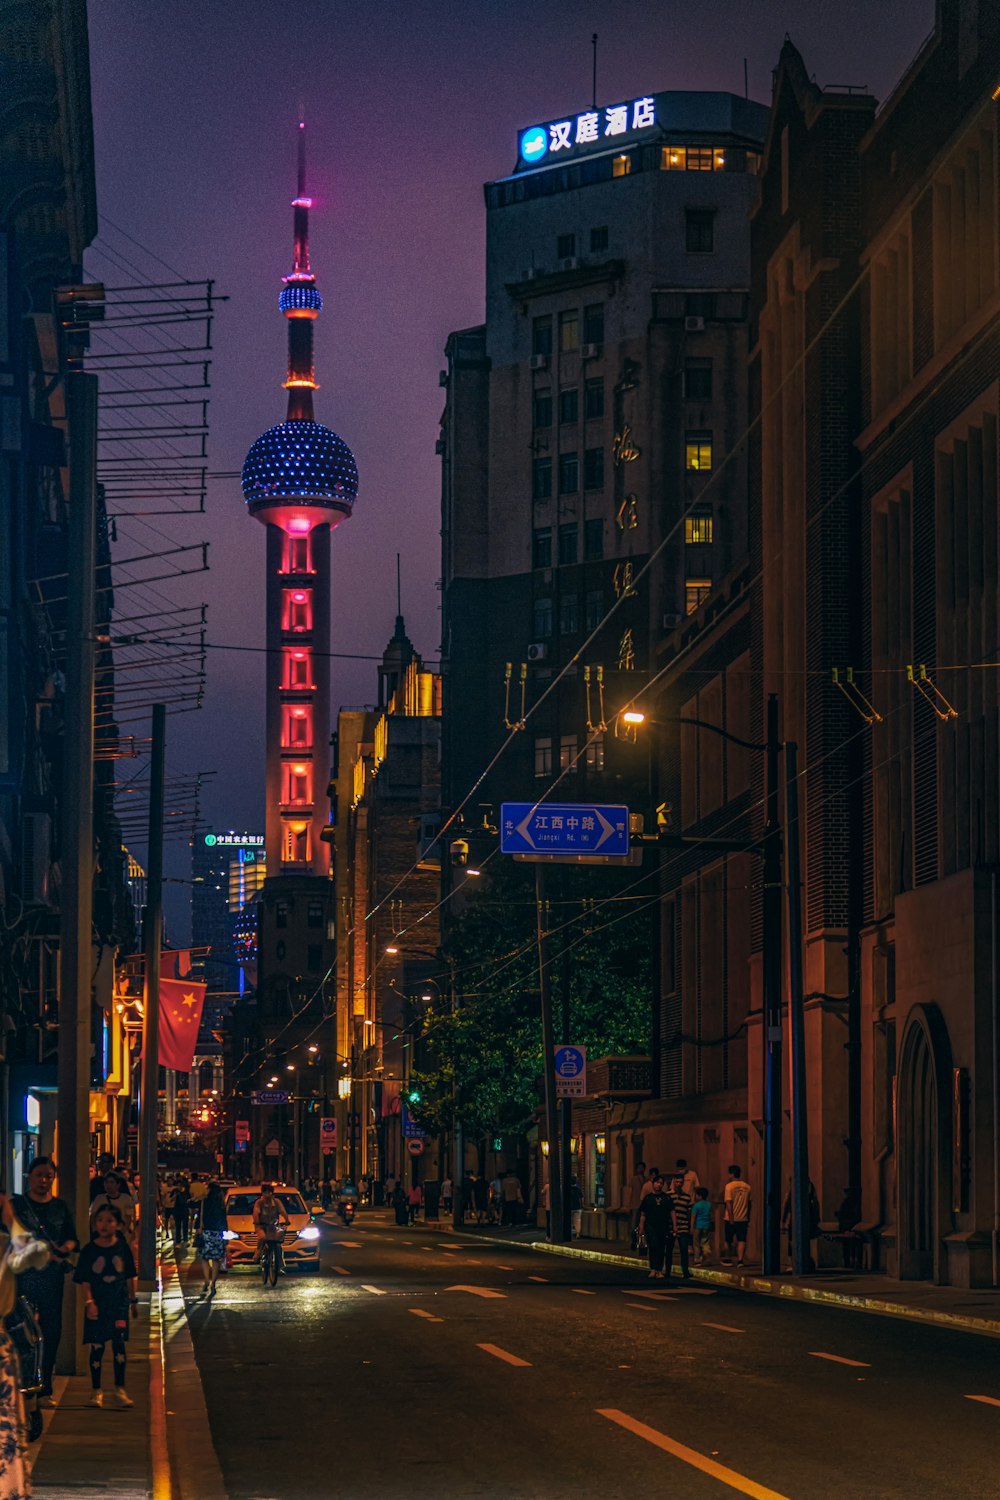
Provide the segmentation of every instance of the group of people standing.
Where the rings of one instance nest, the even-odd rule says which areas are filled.
[[[692,1251],[694,1264],[701,1265],[714,1254],[714,1212],[708,1189],[700,1184],[697,1172],[681,1157],[669,1176],[638,1161],[630,1188],[630,1207],[634,1215],[633,1240],[636,1250],[646,1250],[650,1280],[669,1277],[676,1244],[682,1277],[690,1280]],[[734,1251],[738,1268],[743,1268],[751,1209],[751,1191],[738,1164],[728,1168],[728,1178],[723,1194],[724,1230],[726,1249],[723,1264],[731,1263]]]

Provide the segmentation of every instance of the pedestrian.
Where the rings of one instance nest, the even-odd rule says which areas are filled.
[[[570,1188],[571,1232],[572,1238],[580,1238],[582,1228],[583,1193],[577,1178],[574,1174],[571,1181]]]
[[[422,1188],[418,1183],[414,1183],[409,1189],[407,1194],[408,1216],[410,1225],[414,1223],[420,1211],[422,1204]]]
[[[173,1210],[175,1195],[174,1177],[164,1177],[160,1183],[157,1196],[159,1209],[161,1230],[164,1238],[170,1235],[173,1222]]]
[[[482,1174],[475,1174],[473,1181],[473,1197],[477,1223],[482,1225],[486,1220],[489,1203],[489,1194],[488,1185]]]
[[[739,1164],[731,1164],[728,1170],[729,1176],[724,1192],[725,1232],[727,1252],[726,1263],[731,1263],[733,1246],[736,1250],[738,1268],[743,1268],[751,1209],[751,1188],[743,1179]]]
[[[696,1190],[699,1186],[700,1182],[697,1171],[689,1167],[687,1160],[683,1157],[677,1159],[675,1166],[675,1180],[678,1173],[684,1178],[684,1192],[694,1201]]]
[[[665,1190],[663,1177],[657,1174],[651,1181],[640,1206],[639,1233],[646,1243],[649,1266],[649,1279],[664,1279],[664,1260],[668,1239],[672,1240],[672,1202]]]
[[[182,1176],[177,1176],[174,1183],[174,1195],[172,1212],[173,1216],[173,1244],[187,1246],[189,1231],[189,1190],[187,1182]]]
[[[503,1223],[503,1179],[501,1174],[498,1170],[489,1184],[489,1210],[488,1217],[490,1223]]]
[[[692,1241],[691,1225],[692,1221],[693,1198],[685,1191],[685,1175],[683,1171],[678,1171],[674,1178],[671,1195],[673,1206],[673,1237],[677,1244],[682,1275],[683,1280],[692,1279],[689,1260]],[[671,1243],[666,1255],[666,1267],[668,1276],[671,1270],[673,1243]]]
[[[694,1247],[694,1264],[700,1265],[711,1256],[712,1224],[712,1209],[707,1188],[699,1185],[696,1189],[691,1219]]]
[[[130,1317],[137,1317],[136,1268],[131,1248],[125,1235],[120,1210],[112,1204],[101,1204],[93,1216],[93,1238],[81,1253],[73,1279],[87,1288],[83,1341],[91,1347],[89,1361],[92,1390],[89,1404],[94,1407],[103,1406],[102,1367],[106,1344],[111,1341],[115,1392],[118,1406],[126,1408],[134,1404],[125,1387],[127,1342]]]
[[[207,1196],[208,1190],[208,1182],[197,1173],[192,1173],[189,1197],[190,1201],[191,1229],[192,1233],[196,1233],[201,1227],[201,1208]]]
[[[387,1203],[391,1204],[398,1184],[398,1180],[395,1174],[390,1173],[386,1176],[384,1185],[385,1199]]]
[[[57,1169],[50,1157],[40,1156],[32,1162],[29,1172],[27,1193],[14,1195],[11,1202],[15,1216],[30,1234],[48,1243],[53,1256],[44,1268],[27,1270],[18,1277],[17,1293],[27,1298],[36,1308],[44,1340],[42,1377],[41,1404],[52,1407],[53,1373],[61,1335],[65,1275],[72,1273],[69,1256],[80,1246],[70,1209],[64,1201],[52,1193]]]
[[[50,1262],[50,1247],[36,1238],[29,1238],[21,1232],[26,1228],[15,1219],[11,1202],[0,1192],[0,1221],[3,1231],[0,1237],[0,1496],[5,1500],[22,1500],[32,1493],[26,1465],[27,1433],[21,1371],[17,1349],[5,1325],[5,1319],[14,1309],[19,1287],[30,1267],[39,1272]]]
[[[227,1227],[224,1195],[219,1183],[213,1182],[207,1185],[207,1192],[201,1208],[201,1226],[196,1241],[202,1266],[202,1273],[205,1295],[212,1297],[215,1293],[219,1266],[225,1255],[224,1231]]]
[[[410,1221],[407,1195],[401,1184],[397,1183],[391,1196],[391,1204],[397,1226],[406,1227]]]
[[[453,1182],[451,1176],[446,1174],[441,1183],[440,1197],[442,1211],[447,1214],[451,1212],[452,1207],[453,1187]]]
[[[333,1196],[333,1189],[329,1177],[323,1179],[320,1195],[320,1200],[323,1211],[326,1212],[329,1210]]]
[[[121,1218],[124,1232],[135,1254],[136,1224],[136,1208],[133,1198],[121,1189],[121,1179],[117,1173],[111,1171],[105,1176],[103,1192],[93,1198],[90,1210],[91,1227],[98,1208],[107,1205],[113,1206]]]

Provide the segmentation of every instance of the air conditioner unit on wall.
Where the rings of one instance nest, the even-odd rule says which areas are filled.
[[[528,645],[527,650],[527,658],[529,662],[541,662],[547,660],[547,653],[548,649],[546,643],[533,643]]]
[[[21,895],[26,904],[43,904],[48,902],[49,871],[51,860],[51,817],[45,812],[27,812],[22,814],[21,837]]]
[[[705,326],[705,319],[700,316],[690,315],[685,317],[684,321],[685,331],[690,332],[703,331]]]
[[[575,256],[563,259],[561,263],[561,267],[563,271],[574,271],[580,268],[580,258]]]
[[[548,366],[548,356],[541,354],[533,354],[530,358],[530,368],[533,370],[545,370]]]
[[[582,346],[581,355],[583,359],[595,359],[600,357],[602,350],[602,346],[596,343],[587,343]]]

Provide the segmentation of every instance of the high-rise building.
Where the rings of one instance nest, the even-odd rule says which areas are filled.
[[[192,868],[192,947],[211,949],[200,963],[210,990],[244,994],[247,981],[247,964],[252,956],[246,949],[245,928],[248,915],[255,922],[254,905],[267,873],[263,834],[217,830],[201,834],[193,845]]]

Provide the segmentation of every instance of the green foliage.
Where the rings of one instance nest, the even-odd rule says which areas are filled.
[[[453,1128],[453,1081],[459,1080],[461,1121],[470,1137],[524,1130],[538,1102],[542,1060],[534,872],[531,866],[498,859],[449,931],[446,957],[454,973],[457,1002],[453,1013],[447,969],[441,976],[441,992],[428,1010],[411,1085],[421,1096],[414,1113],[432,1134]],[[551,983],[556,1038],[560,1036],[563,981],[568,974],[570,998],[569,1038],[588,1048],[588,1056],[649,1051],[651,1026],[652,879],[640,881],[637,870],[562,867],[548,875]]]

